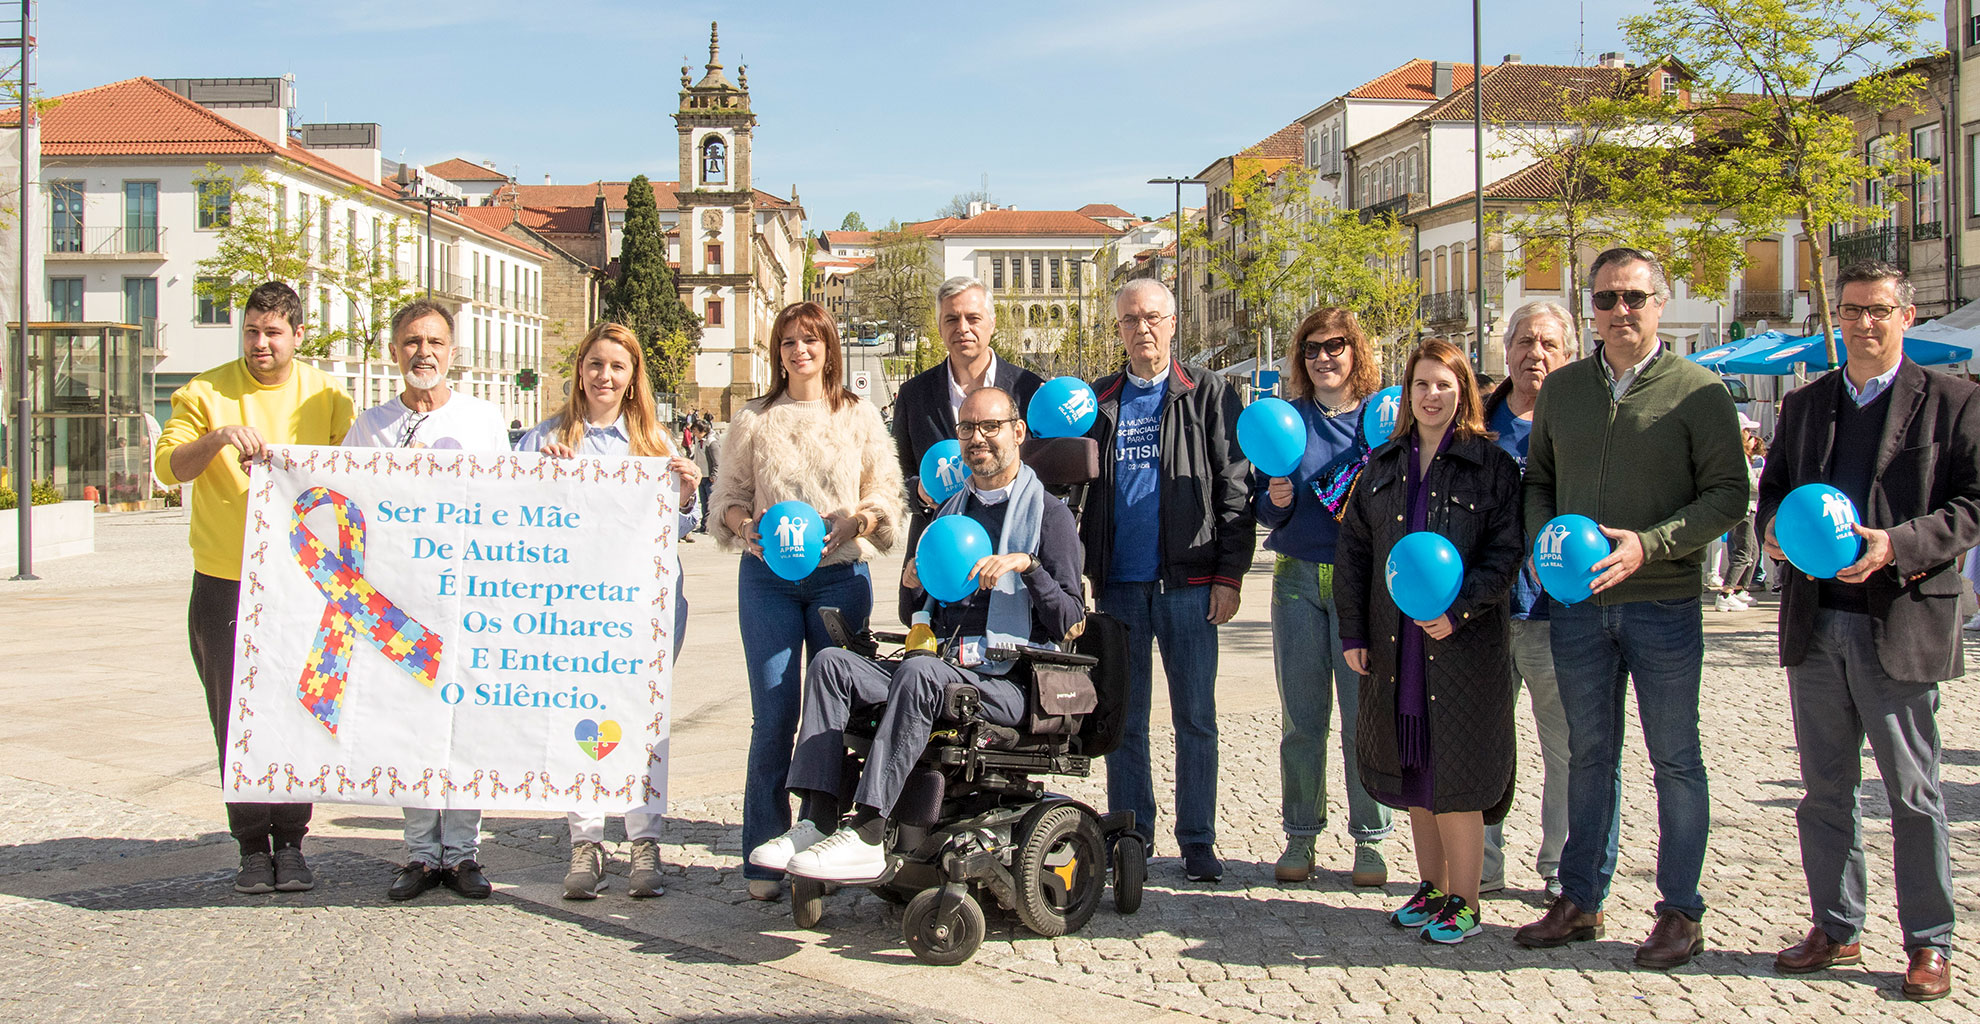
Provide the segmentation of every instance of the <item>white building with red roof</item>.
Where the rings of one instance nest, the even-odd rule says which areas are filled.
[[[212,164],[236,179],[249,167],[266,176],[278,218],[309,231],[312,271],[295,286],[317,331],[348,331],[361,317],[335,286],[334,254],[347,244],[381,246],[395,257],[398,274],[422,286],[431,270],[434,298],[456,311],[456,388],[496,403],[512,418],[532,423],[540,413],[539,393],[519,388],[517,371],[538,368],[544,343],[540,277],[549,254],[505,234],[478,226],[441,207],[433,211],[429,269],[425,209],[401,201],[396,184],[385,181],[376,124],[309,125],[292,123],[293,84],[283,78],[155,80],[139,77],[57,97],[40,119],[41,189],[32,218],[44,286],[29,310],[33,321],[120,321],[148,327],[145,393],[126,397],[132,411],[168,416],[170,392],[201,372],[240,357],[237,312],[195,295],[196,266],[219,250],[224,222],[202,201],[197,182]],[[355,339],[345,338],[311,361],[342,383],[360,409],[383,401],[400,390],[396,369],[383,343],[368,361]]]
[[[966,216],[941,218],[907,225],[907,229],[931,239],[935,264],[943,276],[972,275],[987,284],[999,309],[1000,327],[1023,327],[1022,345],[1028,352],[1055,349],[1078,317],[1078,301],[1083,297],[1090,312],[1114,262],[1108,250],[1124,232],[1078,211],[1030,211],[972,203]],[[1105,259],[1109,266],[1096,268],[1096,259]]]

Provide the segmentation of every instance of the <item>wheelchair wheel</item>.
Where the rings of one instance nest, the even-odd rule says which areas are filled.
[[[964,893],[951,922],[937,921],[937,909],[942,893],[941,888],[930,888],[918,893],[908,904],[903,917],[903,935],[905,943],[920,961],[939,966],[952,966],[968,961],[980,946],[986,934],[986,922],[982,909],[972,896]]]
[[[1113,854],[1113,902],[1117,912],[1126,915],[1134,914],[1140,907],[1147,868],[1146,846],[1143,839],[1137,834],[1131,832],[1117,839]]]
[[[1028,929],[1048,938],[1077,931],[1093,916],[1104,893],[1106,881],[1104,836],[1094,815],[1076,803],[1064,802],[1042,805],[1026,816],[1018,831],[1019,847],[1013,859],[1013,885],[1017,898],[1017,914]]]
[[[822,919],[825,884],[816,880],[792,876],[790,893],[793,922],[799,928],[811,929]]]

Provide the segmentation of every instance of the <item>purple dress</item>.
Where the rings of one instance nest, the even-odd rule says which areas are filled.
[[[1412,807],[1433,807],[1434,784],[1429,733],[1425,649],[1426,633],[1413,621],[1405,618],[1400,629],[1398,656],[1397,731],[1404,790],[1399,794],[1376,794],[1382,803]],[[1420,467],[1419,439],[1412,435],[1407,461],[1406,492],[1408,532],[1427,531],[1429,500]],[[1440,454],[1448,447],[1452,434],[1447,431],[1438,449]]]

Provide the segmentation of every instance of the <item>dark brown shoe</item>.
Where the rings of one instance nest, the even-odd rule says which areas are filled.
[[[1601,938],[1604,934],[1602,911],[1589,913],[1582,910],[1567,897],[1563,896],[1554,900],[1545,916],[1518,929],[1513,937],[1516,943],[1529,948],[1554,948],[1574,942]]]
[[[1689,963],[1704,947],[1701,924],[1687,918],[1679,912],[1668,910],[1660,913],[1647,939],[1639,946],[1635,955],[1635,963],[1642,967],[1661,970],[1667,970]]]
[[[1817,972],[1838,965],[1859,964],[1862,960],[1859,942],[1837,943],[1819,926],[1814,926],[1800,943],[1780,952],[1775,959],[1776,970],[1783,974],[1800,974]]]
[[[1936,949],[1928,948],[1915,948],[1908,952],[1909,961],[1902,988],[1903,993],[1907,998],[1918,1001],[1934,1000],[1946,996],[1951,990],[1951,966],[1945,956]]]

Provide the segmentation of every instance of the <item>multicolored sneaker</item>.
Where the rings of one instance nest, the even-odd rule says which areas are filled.
[[[1450,897],[1426,881],[1421,884],[1417,892],[1405,904],[1390,915],[1389,920],[1395,927],[1414,928],[1425,926],[1435,918]]]
[[[1469,905],[1462,897],[1453,895],[1448,897],[1434,918],[1422,927],[1421,937],[1426,941],[1444,944],[1457,944],[1482,930],[1477,909]]]

